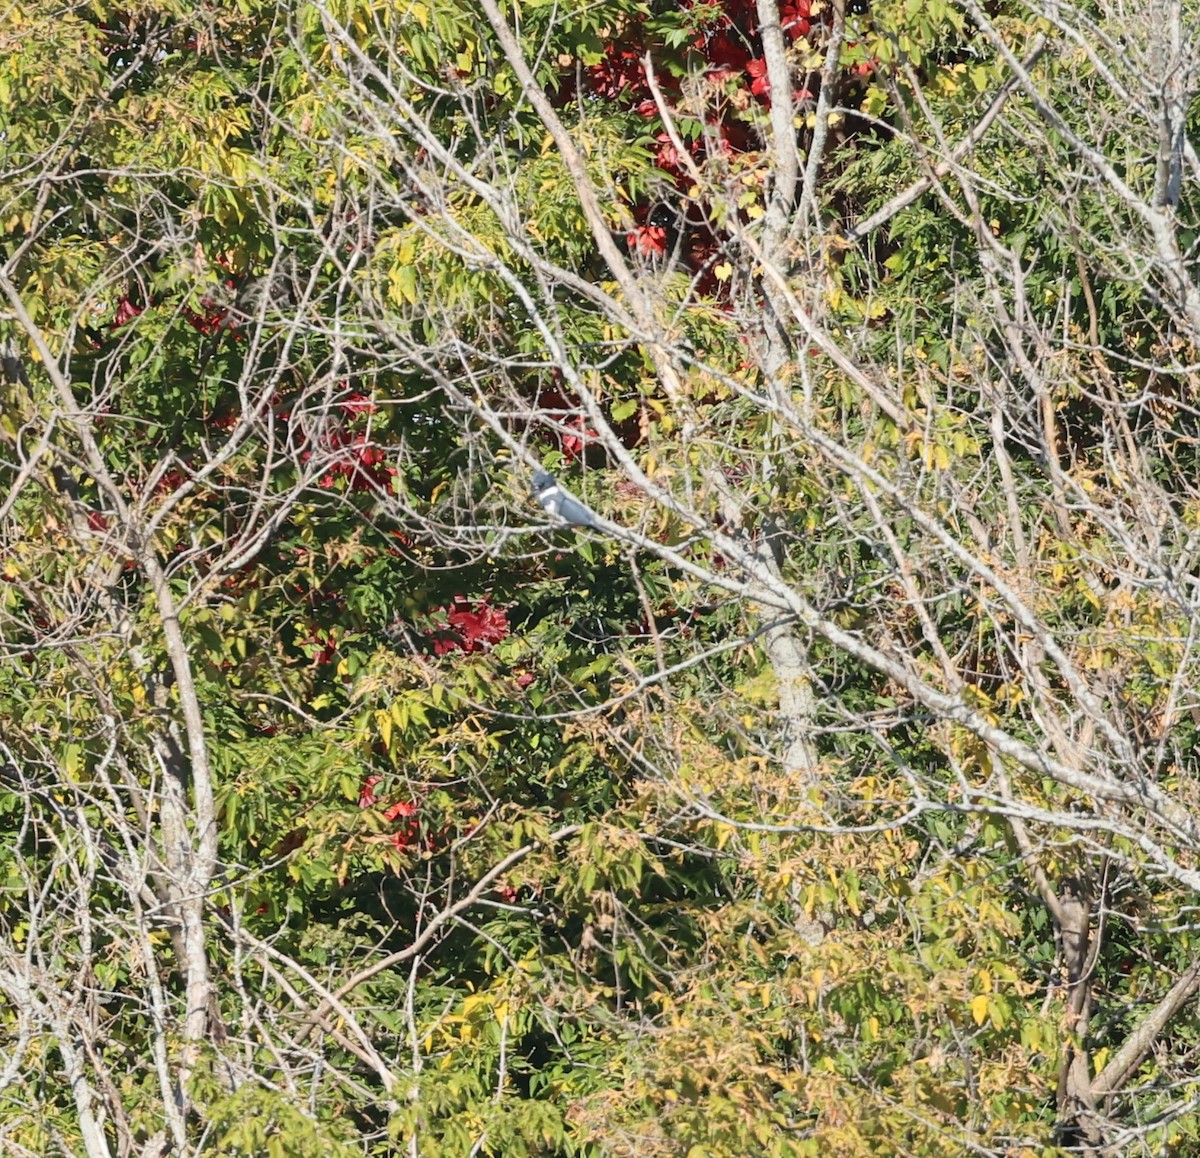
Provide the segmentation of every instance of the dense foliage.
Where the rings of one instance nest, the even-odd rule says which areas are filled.
[[[593,4],[354,0],[18,2],[0,25],[0,476],[0,992],[0,1150],[29,1155],[688,1155],[1185,1153],[1197,1144],[1194,907],[1200,886],[1196,360],[1195,5],[1164,3],[1145,21],[1120,6],[926,0],[600,0]],[[595,512],[595,529],[562,526],[529,497],[533,469],[549,469]]]

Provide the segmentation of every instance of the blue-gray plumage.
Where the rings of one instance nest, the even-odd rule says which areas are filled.
[[[570,525],[601,529],[594,515],[586,505],[561,488],[553,477],[543,470],[536,470],[533,475],[533,497],[553,518]]]

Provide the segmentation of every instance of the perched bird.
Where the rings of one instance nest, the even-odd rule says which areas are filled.
[[[553,477],[544,471],[538,470],[533,473],[533,497],[546,512],[554,518],[569,525],[601,529],[597,519],[586,505],[561,488]]]

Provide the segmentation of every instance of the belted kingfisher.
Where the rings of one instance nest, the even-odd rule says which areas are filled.
[[[533,497],[546,512],[559,521],[571,525],[596,529],[602,529],[590,509],[583,503],[561,488],[553,477],[545,471],[538,470],[533,473]]]

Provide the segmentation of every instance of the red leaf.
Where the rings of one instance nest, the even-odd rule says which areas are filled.
[[[133,304],[127,295],[122,297],[118,305],[115,317],[109,325],[110,330],[115,330],[124,326],[142,313],[143,309]]]
[[[416,815],[418,809],[416,804],[412,802],[402,801],[387,808],[384,813],[385,820],[393,821],[401,817],[410,817]]]
[[[647,225],[636,227],[629,232],[627,240],[631,248],[643,256],[656,256],[664,254],[666,249],[667,232],[665,228]]]
[[[456,600],[456,606],[447,614],[447,620],[460,636],[462,649],[468,652],[480,651],[501,641],[509,634],[509,628],[506,613],[489,605],[486,600],[481,601],[474,610],[463,600]]]
[[[759,58],[748,61],[746,71],[752,79],[751,92],[756,95],[764,96],[769,94],[770,86],[765,59]]]

